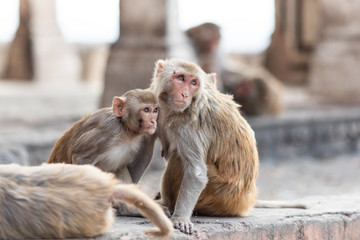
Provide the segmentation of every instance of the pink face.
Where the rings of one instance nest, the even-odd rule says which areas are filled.
[[[191,75],[179,72],[180,73],[173,73],[171,80],[171,93],[170,91],[168,102],[175,108],[181,110],[185,110],[191,103],[193,98],[197,91],[200,86],[200,84],[199,80],[195,77]]]
[[[142,107],[144,108],[141,110],[140,111],[140,120],[141,118],[140,125],[140,133],[145,134],[154,134],[156,130],[157,126],[158,111],[158,107],[157,105],[149,104]]]

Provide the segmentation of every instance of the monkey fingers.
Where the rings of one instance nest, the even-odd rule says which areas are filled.
[[[166,216],[170,218],[171,217],[171,213],[168,207],[164,206],[161,206],[161,207],[163,210]]]
[[[187,234],[191,234],[196,231],[192,222],[188,219],[187,219],[180,217],[172,217],[171,219],[174,225],[174,227],[182,232]]]

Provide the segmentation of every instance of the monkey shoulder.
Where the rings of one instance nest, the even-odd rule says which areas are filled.
[[[112,113],[109,108],[103,108],[91,114],[85,116],[80,120],[74,124],[72,132],[73,143],[73,148],[76,153],[77,150],[82,151],[85,149],[90,149],[96,147],[97,149],[102,148],[105,150],[108,142],[110,142],[120,131],[118,120]]]

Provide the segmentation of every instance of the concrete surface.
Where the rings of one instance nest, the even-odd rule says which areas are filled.
[[[191,236],[181,233],[177,230],[171,239],[244,239],[248,240],[269,239],[284,239],[288,240],[297,239],[317,239],[322,240],[326,239],[333,240],[348,239],[356,240],[360,239],[360,196],[329,196],[325,197],[309,197],[298,200],[308,205],[311,209],[254,209],[250,212],[250,216],[244,218],[234,217],[225,218],[213,217],[195,216],[191,219],[195,225],[197,232]],[[147,219],[130,217],[117,217],[115,222],[109,231],[105,234],[96,238],[105,240],[116,239],[148,239],[143,231],[153,226]]]

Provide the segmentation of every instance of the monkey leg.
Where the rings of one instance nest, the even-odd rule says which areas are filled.
[[[129,206],[123,202],[122,202],[118,200],[114,199],[112,203],[113,208],[117,209],[116,210],[116,215],[121,216],[132,216],[141,217],[142,215],[136,208]],[[129,172],[127,167],[125,166],[117,171],[115,175],[119,179],[121,183],[128,184],[129,184],[133,183]]]
[[[256,187],[255,185],[251,186],[247,190],[238,184],[233,183],[231,184],[224,182],[220,182],[215,180],[215,178],[209,178],[208,184],[200,196],[194,211],[202,215],[219,216],[240,216],[242,217],[247,216],[250,209],[254,204],[257,193]]]
[[[125,184],[123,185],[119,185],[115,186],[115,190],[112,196],[111,195],[111,200],[115,200],[114,199],[122,201],[135,207],[140,210],[142,214],[146,217],[160,229],[150,229],[146,231],[146,234],[150,235],[154,237],[169,237],[173,232],[173,225],[169,218],[167,218],[163,211],[161,207],[157,204],[149,197],[134,185]]]
[[[175,204],[177,199],[181,184],[183,178],[183,174],[182,167],[180,159],[177,159],[173,156],[168,159],[167,165],[162,177],[161,186],[161,197],[160,204],[168,208],[168,210],[172,213],[174,210]]]

